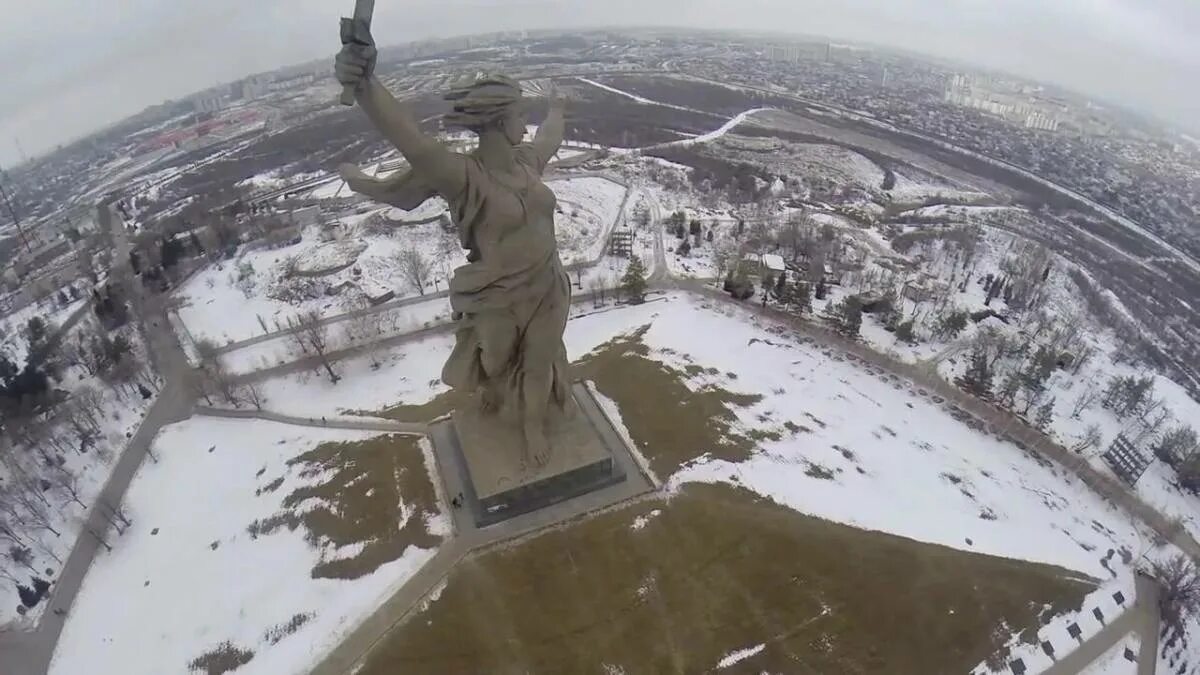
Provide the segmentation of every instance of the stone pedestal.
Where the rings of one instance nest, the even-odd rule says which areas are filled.
[[[463,472],[465,505],[471,509],[477,526],[483,527],[600,489],[625,480],[625,474],[613,457],[620,448],[610,447],[616,434],[584,385],[577,383],[571,388],[574,399],[573,414],[557,420],[548,428],[548,440],[553,453],[544,467],[526,466],[522,458],[523,436],[517,427],[473,410],[456,411],[451,419],[449,433],[434,435],[444,437],[451,443],[458,463]]]

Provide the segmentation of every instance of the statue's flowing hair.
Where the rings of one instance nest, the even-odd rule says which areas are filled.
[[[446,126],[458,127],[477,132],[500,119],[514,106],[523,105],[525,101],[520,84],[516,80],[504,75],[490,74],[476,77],[451,89],[444,97],[452,106],[452,111],[443,117],[443,121]]]

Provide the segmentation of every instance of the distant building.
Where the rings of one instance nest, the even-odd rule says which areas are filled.
[[[1015,86],[1011,83],[987,77],[956,74],[947,81],[944,93],[944,100],[953,105],[982,111],[1028,128],[1056,132],[1059,128],[1061,107],[1036,97],[1037,92],[1026,87]]]
[[[796,63],[803,60],[828,60],[830,53],[830,45],[825,43],[800,43],[802,44],[772,45],[767,48],[767,55],[769,60],[776,62]]]
[[[773,254],[765,254],[761,256],[761,275],[765,284],[774,282],[780,274],[784,273],[786,268],[784,260],[781,255]]]
[[[1028,128],[1049,131],[1057,131],[1061,122],[1056,118],[1039,112],[1035,112],[1028,115],[1025,119],[1024,125]]]
[[[218,94],[204,93],[192,99],[193,110],[198,113],[207,113],[218,112],[224,108],[224,97]]]
[[[233,97],[236,99],[247,100],[251,100],[262,97],[269,92],[271,80],[268,76],[260,74],[248,77],[238,82],[233,85]]]

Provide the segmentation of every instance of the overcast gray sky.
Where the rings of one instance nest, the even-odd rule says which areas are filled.
[[[738,0],[377,0],[375,35],[382,45],[418,38],[502,29],[654,24],[787,31],[892,45],[1062,84],[1193,126],[1200,125],[1200,2],[1186,0]],[[29,153],[38,153],[157,103],[253,72],[332,55],[338,47],[337,18],[352,11],[351,0],[0,0],[0,68],[5,86],[0,91],[0,163],[12,164],[17,156],[15,136]]]

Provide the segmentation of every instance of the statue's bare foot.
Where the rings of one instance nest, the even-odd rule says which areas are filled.
[[[544,433],[540,430],[526,428],[526,437],[525,460],[527,466],[536,470],[545,466],[549,460],[551,451]]]

